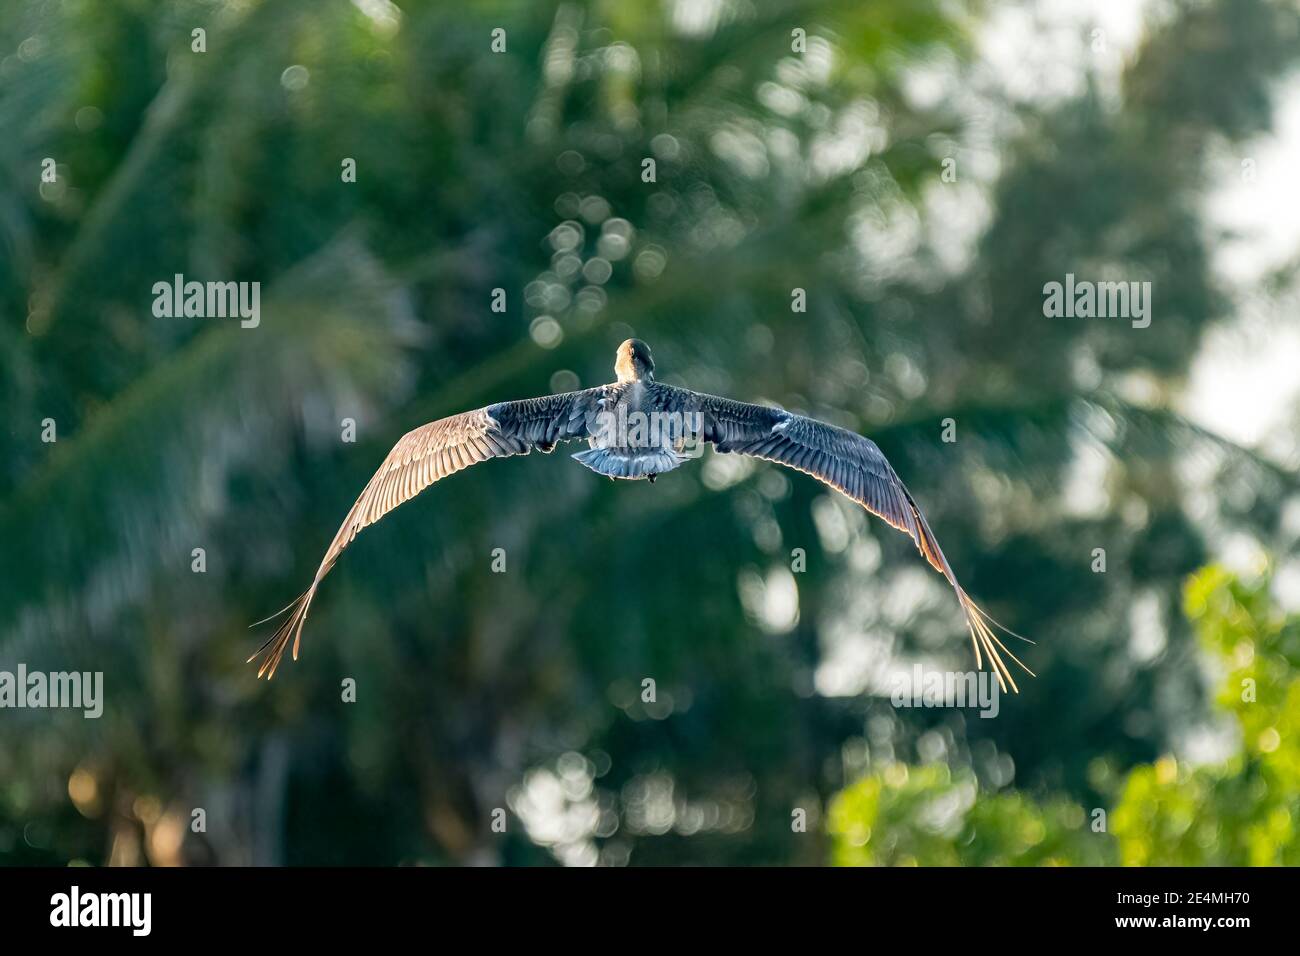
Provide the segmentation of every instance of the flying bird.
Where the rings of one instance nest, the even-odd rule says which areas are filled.
[[[329,546],[308,590],[267,621],[288,612],[288,616],[248,662],[259,662],[258,676],[272,677],[291,641],[296,661],[304,623],[319,585],[357,534],[440,479],[487,459],[552,451],[559,442],[585,439],[590,447],[571,456],[595,472],[615,480],[654,480],[702,453],[706,443],[721,453],[735,453],[782,464],[810,475],[837,490],[910,537],[929,564],[950,582],[964,615],[979,668],[985,654],[1003,690],[1019,691],[1003,655],[1034,676],[994,633],[994,627],[1020,638],[981,610],[959,584],[920,508],[875,443],[854,432],[777,408],[731,400],[655,382],[655,364],[646,343],[629,338],[616,350],[615,382],[585,390],[491,405],[426,424],[401,437],[358,497]]]

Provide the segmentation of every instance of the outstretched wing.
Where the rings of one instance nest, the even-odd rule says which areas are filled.
[[[743,454],[796,468],[835,488],[911,538],[930,565],[944,575],[955,590],[970,629],[978,666],[982,664],[982,646],[1003,689],[1019,690],[1002,656],[1003,652],[1032,676],[1032,672],[993,633],[993,626],[1000,627],[962,589],[919,507],[878,447],[871,440],[842,428],[780,409],[683,391],[682,409],[700,412],[705,440],[714,444],[718,452]]]
[[[284,610],[291,613],[249,661],[260,660],[258,676],[272,677],[292,638],[294,660],[298,655],[300,636],[310,604],[321,581],[358,533],[438,480],[487,459],[527,454],[536,449],[549,453],[557,442],[587,437],[608,386],[521,401],[500,403],[428,423],[406,434],[395,445],[353,505],[328,548],[310,587]]]

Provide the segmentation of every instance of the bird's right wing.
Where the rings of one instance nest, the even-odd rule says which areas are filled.
[[[994,633],[994,626],[1007,630],[983,611],[961,587],[923,513],[880,449],[870,439],[834,425],[779,409],[681,390],[677,405],[700,413],[704,438],[720,452],[742,454],[785,465],[810,475],[842,493],[911,538],[928,563],[947,578],[956,593],[971,634],[978,668],[982,647],[1003,689],[1018,690],[1012,673],[1003,659],[1004,654],[1032,675],[1029,670]]]
[[[358,533],[438,480],[487,459],[527,454],[536,449],[549,453],[557,442],[589,437],[608,387],[601,387],[550,396],[496,404],[428,423],[406,434],[395,445],[349,511],[326,552],[310,587],[283,611],[292,612],[249,661],[260,660],[258,676],[272,677],[292,637],[294,660],[298,655],[301,631],[310,603],[320,582]]]

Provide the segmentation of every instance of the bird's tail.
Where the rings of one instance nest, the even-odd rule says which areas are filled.
[[[641,450],[624,451],[620,449],[597,447],[575,453],[570,456],[597,473],[613,478],[642,479],[659,475],[677,468],[689,459],[669,449]]]
[[[991,617],[976,604],[963,589],[957,587],[957,595],[965,615],[975,652],[977,669],[982,667],[982,648],[987,657],[1002,690],[1018,693],[1018,688],[1010,670],[1003,658],[1003,653],[1032,677],[1036,675],[1012,652],[1005,645],[995,632],[995,628],[1029,643],[1035,643],[1012,631]]]
[[[280,611],[252,626],[271,620],[289,611],[288,616],[277,628],[270,638],[248,659],[247,663],[259,661],[257,677],[267,676],[268,681],[272,678],[291,640],[293,644],[292,657],[296,660],[298,656],[300,637],[307,613],[319,582],[318,578],[309,589]]]

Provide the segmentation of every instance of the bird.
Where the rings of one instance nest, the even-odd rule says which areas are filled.
[[[586,439],[588,448],[570,456],[589,469],[612,480],[651,481],[701,455],[707,445],[719,453],[743,455],[784,465],[816,478],[911,537],[924,559],[951,584],[963,613],[979,670],[986,657],[1002,691],[1020,692],[1003,654],[1031,676],[1035,675],[998,637],[994,628],[1033,644],[986,614],[962,588],[919,506],[876,444],[855,432],[772,406],[746,403],[657,382],[653,357],[646,343],[634,338],[620,343],[615,355],[615,382],[582,390],[490,405],[428,423],[400,438],[355,501],[329,545],[309,587],[290,604],[253,627],[289,614],[247,662],[258,662],[257,678],[272,678],[290,644],[296,661],[306,618],[321,582],[359,533],[432,484],[470,466],[494,458],[552,452],[559,443]]]

